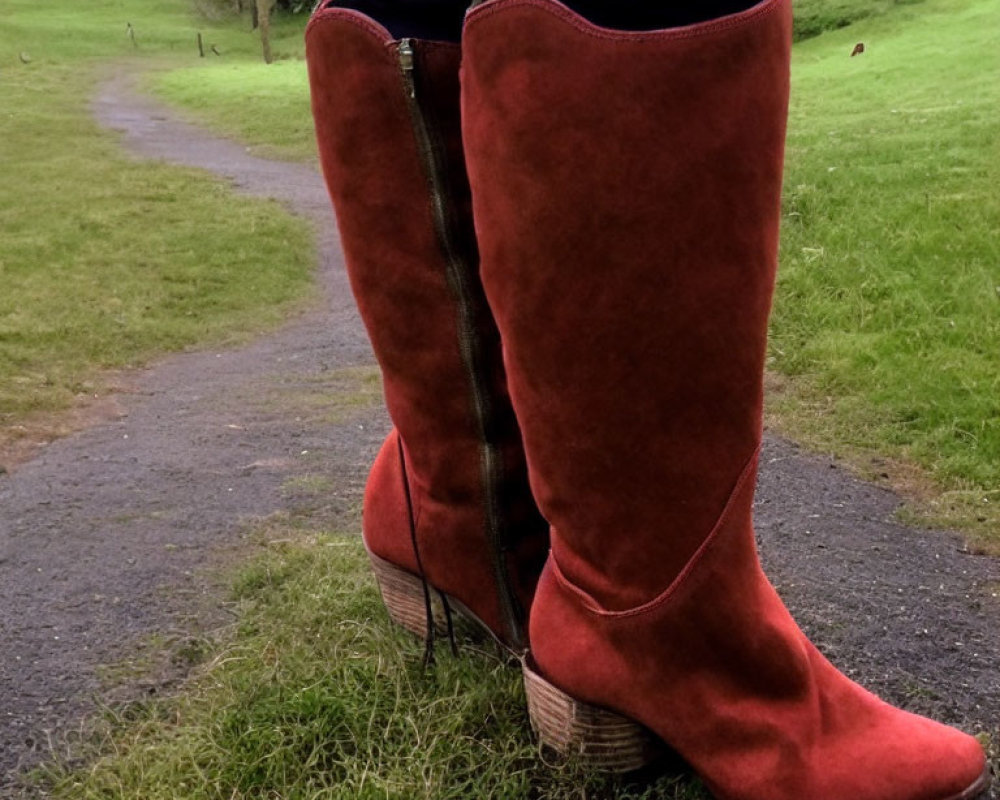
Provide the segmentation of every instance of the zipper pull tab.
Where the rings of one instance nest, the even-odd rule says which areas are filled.
[[[415,67],[415,60],[413,42],[412,38],[402,38],[398,44],[398,55],[400,66],[407,84],[408,90],[411,98],[415,97],[415,87],[413,79],[413,75]]]

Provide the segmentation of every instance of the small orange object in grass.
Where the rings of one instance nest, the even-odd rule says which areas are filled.
[[[865,47],[863,42],[858,42],[851,53],[851,57],[861,54],[865,52]]]

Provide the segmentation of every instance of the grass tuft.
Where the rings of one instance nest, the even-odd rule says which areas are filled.
[[[269,532],[283,541],[238,572],[231,585],[240,620],[223,641],[216,642],[184,689],[173,698],[144,701],[106,715],[90,742],[92,760],[83,769],[68,763],[49,765],[36,779],[53,797],[86,800],[141,797],[145,800],[263,798],[295,799],[422,798],[445,800],[474,797],[693,800],[707,797],[695,782],[672,775],[630,784],[586,773],[572,764],[545,764],[530,739],[518,666],[489,644],[464,642],[459,659],[439,646],[435,666],[421,666],[422,644],[390,624],[369,573],[367,557],[357,536],[314,534],[291,528]]]

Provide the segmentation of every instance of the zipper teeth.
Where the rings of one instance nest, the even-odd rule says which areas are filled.
[[[488,424],[494,414],[482,369],[483,357],[481,342],[476,334],[475,311],[468,279],[469,267],[456,245],[452,211],[444,184],[444,168],[417,92],[415,56],[412,39],[405,38],[399,41],[398,54],[410,113],[431,196],[435,229],[447,265],[446,274],[448,282],[457,300],[459,345],[471,390],[476,421],[480,436],[480,456],[491,558],[500,596],[502,612],[515,644],[520,644],[522,633],[504,555],[503,529],[498,500],[498,490],[502,468],[500,453],[487,436]]]

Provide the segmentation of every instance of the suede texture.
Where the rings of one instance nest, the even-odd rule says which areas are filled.
[[[973,785],[983,772],[984,756],[977,740],[939,723],[893,708],[843,676],[806,639],[759,568],[750,518],[755,480],[756,454],[748,466],[717,526],[677,581],[659,597],[635,609],[610,613],[566,578],[551,560],[539,585],[532,621],[533,654],[539,669],[573,697],[618,711],[651,729],[690,764],[719,800],[948,800]]]
[[[557,4],[510,3],[479,6],[470,13],[466,31],[464,122],[484,282],[504,338],[510,386],[523,430],[536,499],[554,530],[555,557],[570,576],[609,607],[630,608],[654,596],[679,572],[712,527],[743,465],[759,440],[765,334],[774,274],[787,85],[787,15],[769,6],[748,11],[744,25],[702,24],[664,34],[622,34],[592,27]],[[642,560],[627,547],[608,549],[608,537],[629,535],[646,530]]]
[[[766,332],[776,266],[791,30],[789,0],[768,0],[738,14],[675,30],[625,33],[598,28],[553,0],[492,0],[469,12],[463,42],[463,125],[485,290],[501,332],[511,396],[523,431],[532,489],[551,527],[552,552],[536,594],[531,620],[532,657],[542,675],[572,696],[640,721],[688,760],[721,800],[947,800],[974,784],[985,766],[981,748],[972,737],[888,706],[838,673],[802,635],[759,568],[750,516],[760,440]]]
[[[418,146],[396,43],[385,29],[357,11],[326,7],[315,12],[306,32],[307,57],[321,163],[338,220],[351,285],[382,371],[387,408],[395,426],[377,458],[366,488],[363,521],[365,542],[374,554],[418,575],[396,436],[402,439],[420,559],[430,584],[464,603],[501,639],[514,645],[520,634],[505,624],[487,519],[487,502],[499,506],[499,543],[523,622],[547,548],[547,530],[529,493],[520,435],[507,392],[498,335],[475,275],[471,330],[466,330],[466,342],[475,339],[489,409],[481,425],[475,411],[470,375],[460,341],[459,307],[435,222],[428,174]],[[469,188],[463,161],[459,117],[458,44],[414,42],[421,103],[446,168],[443,190],[451,204],[453,245],[473,271],[478,267]],[[486,494],[481,459],[488,446],[500,462],[496,495]]]

